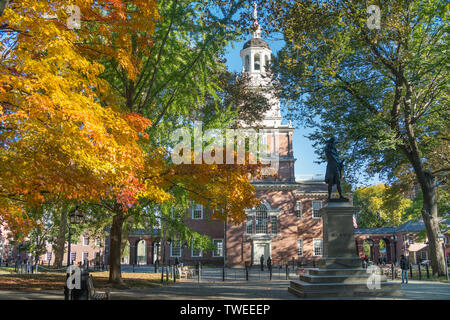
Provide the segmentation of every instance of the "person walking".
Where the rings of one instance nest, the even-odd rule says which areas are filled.
[[[270,256],[267,258],[267,265],[269,272],[271,271],[272,267],[272,262]]]
[[[402,284],[405,283],[405,279],[406,281],[406,285],[408,282],[408,277],[409,263],[407,258],[403,255],[401,255],[400,264],[400,265],[402,272]]]
[[[260,262],[261,267],[261,271],[264,271],[264,255],[261,255]]]

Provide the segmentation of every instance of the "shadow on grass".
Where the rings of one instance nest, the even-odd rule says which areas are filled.
[[[65,285],[66,277],[65,273],[50,273],[28,274],[16,274],[4,274],[0,275],[0,290],[63,290]],[[136,273],[122,273],[122,284],[118,286],[114,286],[114,288],[121,289],[160,287],[160,286],[170,284],[170,281],[161,283],[160,278],[160,274]],[[112,284],[108,282],[109,278],[109,272],[92,272],[95,287],[99,289],[108,288],[113,288]]]

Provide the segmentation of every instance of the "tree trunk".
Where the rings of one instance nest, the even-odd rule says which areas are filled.
[[[433,275],[437,275],[441,276],[446,275],[445,262],[442,246],[438,237],[440,230],[438,216],[438,210],[436,188],[436,179],[431,173],[423,167],[415,140],[410,139],[410,148],[403,148],[412,165],[418,182],[421,188],[423,195],[423,207],[421,213],[426,229],[428,241],[428,245],[431,261]]]
[[[67,212],[66,207],[63,205],[59,207],[60,213],[60,223],[57,237],[56,244],[54,247],[55,258],[54,263],[53,265],[57,268],[61,268],[63,263],[64,254],[65,248],[65,244],[66,240],[65,237],[67,225]]]
[[[121,259],[123,257],[125,248],[126,248],[128,239],[129,232],[132,228],[133,219],[128,219],[127,223],[124,223],[124,225],[122,229],[121,246],[120,255]],[[130,261],[129,261],[130,263],[132,262]],[[131,255],[131,252],[130,253]]]
[[[121,276],[121,247],[122,229],[125,218],[123,212],[119,211],[114,215],[111,228],[110,237],[110,260],[109,265],[110,267],[109,282],[115,285],[121,285],[123,284]]]
[[[423,193],[423,207],[421,212],[426,228],[430,255],[433,275],[437,275],[442,276],[446,275],[445,268],[445,259],[441,242],[437,236],[440,231],[438,216],[438,211],[436,190],[435,186],[436,182],[434,177],[429,171],[424,171],[425,181],[424,185],[421,184],[421,188]]]
[[[414,130],[414,125],[412,122],[412,87],[409,81],[403,76],[403,81],[406,91],[404,102],[404,112],[406,127],[407,140],[405,140],[405,145],[403,149],[414,170],[418,182],[421,188],[423,195],[423,207],[421,213],[426,228],[433,275],[439,275],[441,276],[446,274],[445,265],[445,260],[442,248],[438,236],[440,230],[438,218],[438,212],[436,188],[436,180],[432,173],[425,168]]]

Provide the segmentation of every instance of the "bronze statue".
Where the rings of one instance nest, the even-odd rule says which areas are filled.
[[[340,196],[339,201],[348,201],[348,198],[343,197],[340,182],[341,176],[342,178],[343,163],[344,162],[340,161],[335,146],[335,138],[333,137],[327,141],[325,149],[325,153],[327,160],[327,166],[326,170],[325,181],[328,185],[328,201],[332,200],[331,198],[332,188],[335,184],[338,192]]]

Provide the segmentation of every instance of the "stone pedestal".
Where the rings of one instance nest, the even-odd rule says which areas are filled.
[[[299,280],[295,280],[290,282],[289,292],[301,297],[310,298],[333,297],[370,296],[398,296],[403,294],[400,288],[400,284],[387,281],[386,277],[381,275],[371,278],[379,281],[379,286],[375,286],[375,283],[368,279],[373,273],[368,273],[367,269],[363,269],[361,260],[357,255],[352,219],[355,209],[349,202],[329,202],[327,206],[321,209],[321,213],[323,221],[323,258],[318,268],[310,269],[308,274],[303,274],[299,276]]]

